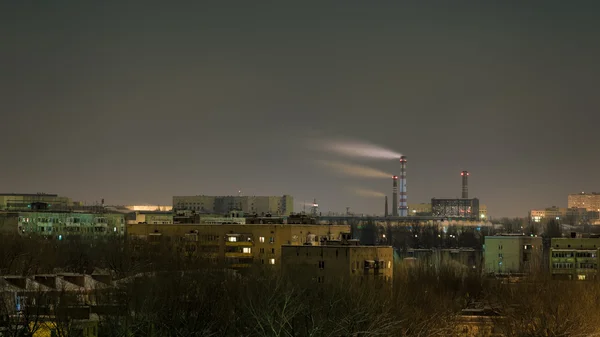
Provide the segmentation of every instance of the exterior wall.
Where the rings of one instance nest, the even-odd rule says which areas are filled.
[[[584,280],[597,279],[599,271],[600,261],[600,238],[552,238],[549,260],[551,273],[554,278],[576,280]]]
[[[115,234],[120,235],[125,235],[125,230],[124,215],[116,213],[102,213],[58,212],[18,212],[18,218],[17,227],[20,233],[35,233],[41,235],[58,237],[59,235],[63,237],[71,235],[111,235]]]
[[[600,212],[600,193],[594,192],[590,193],[568,194],[568,208],[584,208],[589,211],[593,211]]]
[[[294,246],[284,245],[281,250],[282,270],[284,274],[296,280],[315,281],[319,283],[330,282],[336,282],[358,278],[376,279],[391,282],[393,277],[393,247],[373,246],[325,245],[321,246]]]
[[[485,270],[488,273],[525,273],[530,271],[537,266],[541,260],[542,244],[542,237],[518,236],[507,235],[505,236],[485,236],[484,252]]]
[[[232,267],[246,267],[252,263],[280,265],[281,245],[301,245],[318,241],[322,238],[339,239],[342,233],[350,233],[350,226],[346,225],[286,225],[248,224],[244,225],[232,224],[213,225],[209,224],[177,224],[171,225],[155,224],[127,224],[127,230],[128,236],[142,239],[160,241],[164,238],[180,244],[184,247],[184,252],[192,256],[205,257],[223,262]]]
[[[129,213],[126,217],[128,224],[135,223],[161,224],[173,224],[174,220],[174,214],[171,212],[147,212],[139,211],[137,212]]]
[[[54,194],[0,194],[0,210],[21,210],[25,211],[31,208],[29,205],[36,202],[49,203],[49,208],[60,209],[65,209],[74,205],[71,199],[66,197],[61,197]]]
[[[240,210],[246,213],[253,213],[264,214],[269,213],[275,215],[288,215],[293,212],[293,197],[287,195],[281,196],[202,196],[173,196],[173,208],[180,210],[192,210],[197,212],[206,213],[226,214],[233,210]]]

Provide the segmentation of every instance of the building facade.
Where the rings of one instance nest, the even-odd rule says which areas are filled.
[[[453,218],[462,218],[474,220],[480,220],[479,207],[479,199],[475,198],[471,199],[440,199],[434,198],[431,200],[432,210],[432,215]]]
[[[528,273],[536,269],[541,267],[542,242],[542,238],[522,235],[498,235],[496,236],[486,236],[484,246],[484,269],[486,273],[502,274],[521,273]]]
[[[596,192],[588,193],[583,192],[576,194],[568,194],[568,208],[583,208],[589,211],[593,211],[600,212],[600,193]]]
[[[283,274],[294,280],[321,283],[339,282],[344,280],[363,279],[379,280],[389,282],[393,280],[393,248],[389,246],[361,246],[342,243],[340,241],[333,243],[328,243],[321,245],[282,245],[281,261]]]
[[[530,210],[530,218],[533,222],[540,223],[546,222],[550,220],[555,220],[562,224],[566,224],[574,226],[587,224],[600,225],[600,212],[593,210],[589,210],[585,208],[562,208],[553,206],[545,209],[534,209]]]
[[[175,224],[171,225],[159,224],[127,224],[127,237],[152,241],[158,244],[169,242],[180,245],[184,254],[221,262],[230,267],[235,268],[249,267],[251,264],[280,265],[282,245],[295,245],[316,244],[326,240],[337,240],[341,238],[343,233],[350,233],[350,225],[344,225],[253,224]]]
[[[228,214],[233,210],[237,210],[242,211],[247,214],[256,214],[263,215],[267,214],[278,215],[288,215],[293,213],[293,197],[289,195],[277,196],[213,196],[200,195],[196,196],[173,196],[173,208],[176,210],[190,210],[199,213]]]
[[[174,214],[169,211],[136,211],[129,213],[125,216],[127,224],[136,223],[159,224],[174,224]]]
[[[64,210],[73,207],[75,203],[70,198],[58,196],[57,194],[48,194],[44,193],[28,194],[4,193],[0,195],[0,210],[9,211],[19,211],[17,210],[25,211],[34,209],[39,206],[48,209]]]
[[[100,235],[125,235],[125,223],[124,214],[118,213],[95,213],[73,212],[66,211],[62,212],[41,211],[21,212],[16,213],[17,219],[17,225],[13,230],[22,234],[32,233],[61,239],[73,235],[93,236]]]
[[[573,237],[571,238],[553,238],[551,241],[551,248],[549,253],[550,269],[552,277],[557,279],[580,280],[590,280],[597,279],[600,264],[599,261],[600,238],[581,238]]]

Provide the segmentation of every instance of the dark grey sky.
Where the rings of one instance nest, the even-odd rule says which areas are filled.
[[[391,180],[358,179],[336,175],[312,163],[323,156],[306,148],[306,140],[315,136],[342,136],[376,143],[408,155],[408,203],[428,201],[432,197],[460,196],[460,170],[471,170],[470,195],[479,197],[493,216],[524,216],[530,207],[565,206],[568,192],[600,190],[598,145],[600,56],[600,4],[593,2],[456,1],[442,6],[429,2],[342,1],[336,6],[319,2],[195,2],[191,5],[153,5],[148,2],[117,1],[113,4],[54,1],[3,1],[0,5],[0,109],[2,113],[3,173],[0,178],[1,192],[55,192],[91,203],[104,197],[108,203],[171,203],[171,195],[210,194],[291,194],[299,201],[318,198],[323,210],[343,211],[347,205],[357,212],[383,212],[383,200],[348,194],[349,185],[391,194]],[[398,174],[397,161],[373,161],[361,163]]]

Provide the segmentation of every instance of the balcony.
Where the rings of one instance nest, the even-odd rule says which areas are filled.
[[[230,258],[251,258],[253,257],[252,253],[234,252],[226,252],[225,255],[225,257]]]

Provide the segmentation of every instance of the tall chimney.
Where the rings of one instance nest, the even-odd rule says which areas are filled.
[[[406,179],[406,163],[407,161],[406,156],[401,156],[400,161],[401,165],[400,184],[400,207],[399,205],[400,212],[400,216],[407,216],[408,214],[407,198]]]
[[[467,171],[463,171],[461,172],[462,180],[462,198],[464,199],[468,199],[468,180],[469,172]]]
[[[384,217],[388,217],[388,199],[387,195],[385,196]]]
[[[392,216],[394,216],[394,217],[398,216],[398,178],[397,176],[393,176],[393,186],[392,205]]]

